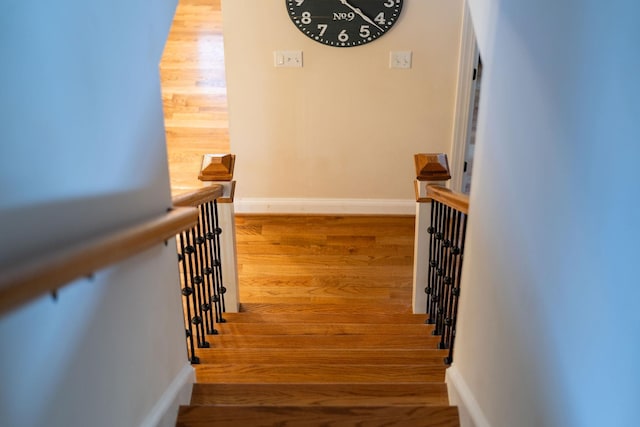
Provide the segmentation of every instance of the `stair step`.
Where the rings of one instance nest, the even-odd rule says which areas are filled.
[[[313,349],[312,351],[305,349],[273,348],[248,349],[244,348],[239,349],[231,348],[199,349],[198,354],[202,364],[228,364],[232,363],[249,364],[265,363],[288,364],[301,364],[305,363],[312,364],[333,364],[337,363],[352,364],[443,364],[443,360],[448,354],[447,350],[403,350],[359,349],[355,350],[337,349]]]
[[[217,384],[195,383],[191,400],[191,405],[239,405],[256,406],[260,405],[275,406],[279,405],[290,406],[379,406],[448,405],[447,389],[444,383],[424,383],[402,384],[390,383],[368,384]]]
[[[208,383],[348,383],[377,383],[384,382],[409,383],[444,382],[446,365],[370,365],[348,364],[218,364],[214,365],[195,365],[197,382]]]
[[[222,334],[247,335],[245,334],[258,335],[361,335],[367,334],[374,335],[416,335],[423,334],[428,337],[434,329],[433,325],[427,325],[423,323],[417,324],[384,324],[376,325],[356,323],[328,323],[324,324],[288,323],[246,323],[228,322],[217,325],[218,331]]]
[[[394,349],[420,349],[425,350],[436,349],[441,337],[432,336],[428,334],[419,335],[326,335],[222,335],[210,336],[208,340],[212,348],[305,348],[310,350],[315,349],[363,349],[367,348]]]
[[[392,314],[411,314],[411,306],[407,304],[397,304],[391,303],[382,305],[371,303],[372,304],[354,302],[350,304],[316,304],[312,303],[308,304],[266,303],[240,303],[240,312],[251,313],[314,313],[318,314],[323,313],[349,313],[353,314],[374,313],[379,312],[382,307],[385,313]]]
[[[233,426],[262,426],[285,425],[289,427],[330,426],[341,426],[378,427],[382,425],[389,426],[416,426],[459,427],[457,407],[439,406],[345,407],[328,407],[316,406],[308,407],[240,406],[184,406],[180,408],[177,424],[178,427]]]
[[[306,323],[310,324],[327,323],[350,323],[378,325],[385,324],[423,324],[427,316],[423,314],[417,315],[409,313],[400,313],[392,314],[380,313],[380,308],[379,310],[357,313],[290,313],[272,312],[274,313],[253,312],[225,313],[224,317],[228,323]]]

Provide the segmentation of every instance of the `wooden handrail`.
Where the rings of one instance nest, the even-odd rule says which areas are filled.
[[[162,216],[91,239],[77,243],[48,254],[28,260],[24,263],[0,272],[0,314],[3,314],[33,299],[54,291],[76,279],[88,276],[100,269],[125,259],[168,240],[182,231],[196,226],[198,219],[198,209],[190,207],[180,207],[172,210]]]
[[[219,198],[223,195],[223,187],[220,185],[211,185],[193,191],[180,194],[173,197],[172,201],[174,206],[179,207],[196,207]]]
[[[469,207],[469,198],[467,195],[453,191],[447,188],[437,185],[430,184],[432,185],[427,185],[427,196],[428,198],[444,204],[468,215]]]

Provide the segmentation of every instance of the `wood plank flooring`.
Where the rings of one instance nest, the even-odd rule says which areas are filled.
[[[240,298],[246,311],[251,313],[273,309],[272,303],[278,303],[278,309],[293,311],[302,304],[313,304],[317,307],[303,309],[318,313],[324,311],[357,312],[369,315],[371,305],[384,304],[386,313],[410,313],[413,253],[414,217],[310,216],[253,216],[240,216],[236,218],[240,282]],[[330,305],[340,305],[340,311]]]
[[[229,143],[227,102],[220,0],[180,0],[160,65],[161,81],[169,165],[172,190],[175,194],[198,188],[202,185],[197,178],[200,168],[202,155],[206,153],[229,153]]]

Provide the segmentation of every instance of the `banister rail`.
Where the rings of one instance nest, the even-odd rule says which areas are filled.
[[[203,187],[196,190],[179,194],[173,197],[172,200],[173,205],[177,207],[197,207],[208,202],[210,202],[223,196],[223,187],[220,185],[210,185],[212,186]]]
[[[76,279],[88,276],[98,270],[123,260],[174,237],[183,230],[189,229],[197,224],[198,209],[185,207],[173,209],[159,217],[61,248],[54,252],[30,259],[23,263],[0,272],[0,315],[43,295],[55,291]]]
[[[442,186],[433,184],[430,184],[426,186],[427,192],[427,197],[432,200],[434,200],[452,208],[465,214],[468,214],[469,210],[469,196],[462,193],[456,192]]]

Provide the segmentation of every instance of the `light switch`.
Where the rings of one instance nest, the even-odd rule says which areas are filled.
[[[390,54],[390,68],[401,69],[410,69],[412,66],[412,51],[392,51]]]
[[[303,58],[302,51],[274,51],[274,67],[303,67]]]

